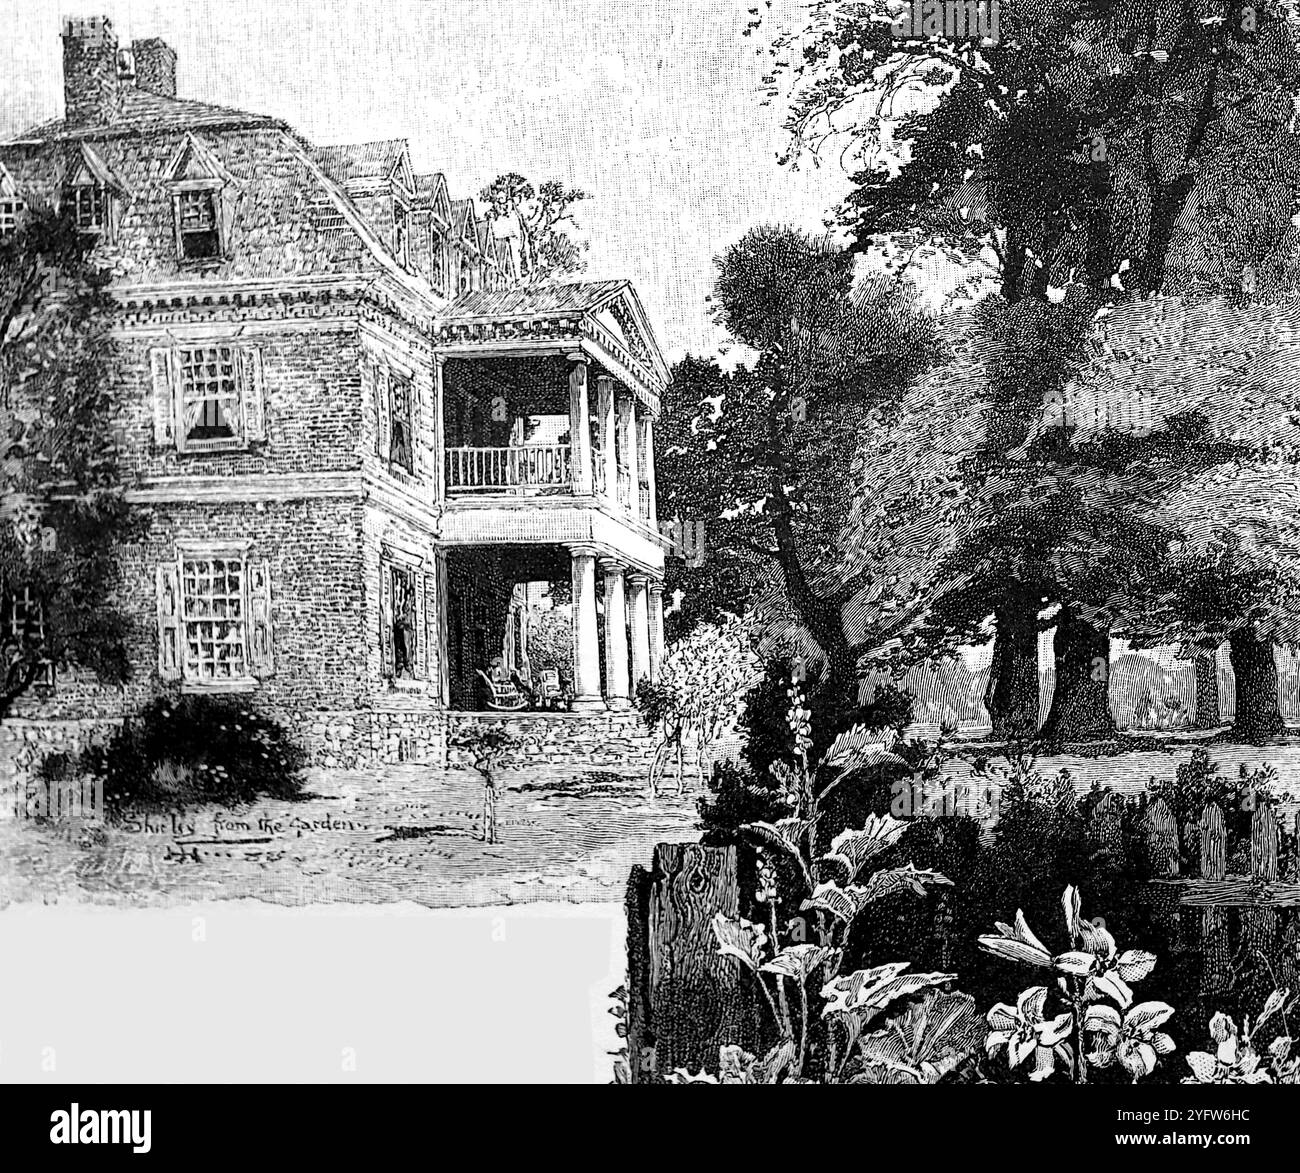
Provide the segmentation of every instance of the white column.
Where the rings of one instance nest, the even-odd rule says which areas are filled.
[[[597,411],[601,467],[604,475],[604,497],[611,506],[617,506],[617,469],[615,399],[614,380],[608,376],[598,376],[596,380],[597,390]]]
[[[569,390],[570,438],[572,458],[572,490],[577,495],[590,495],[592,490],[588,385],[588,365],[585,356],[570,356],[572,363],[569,378]]]
[[[650,677],[650,646],[648,624],[648,576],[640,573],[628,576],[629,594],[629,617],[631,637],[631,686],[634,690],[639,680]]]
[[[576,711],[586,711],[605,707],[600,693],[600,679],[598,635],[595,588],[596,550],[592,547],[576,545],[570,547],[572,576],[574,698],[572,707]]]
[[[629,391],[619,396],[617,401],[618,433],[630,484],[630,493],[627,505],[628,511],[635,516],[637,512],[638,478],[636,422],[636,406],[634,398]]]
[[[610,709],[630,707],[628,668],[627,613],[625,591],[625,565],[615,560],[602,560],[601,565],[604,572],[604,620],[606,680],[605,685],[605,696]]]
[[[654,457],[653,419],[647,414],[644,419],[643,432],[644,439],[643,448],[643,456],[648,492],[649,507],[647,521],[652,529],[657,525],[657,492]]]
[[[659,678],[663,655],[663,583],[651,580],[648,587],[649,664],[651,681],[656,682]]]

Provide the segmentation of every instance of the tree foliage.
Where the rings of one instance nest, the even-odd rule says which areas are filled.
[[[518,250],[521,281],[525,284],[547,283],[582,272],[586,267],[587,242],[573,235],[579,228],[573,212],[577,204],[589,198],[587,192],[575,187],[568,187],[558,180],[546,180],[537,186],[520,174],[512,172],[499,176],[481,191],[485,218],[498,234],[514,237]]]
[[[90,240],[53,212],[32,207],[14,233],[0,242],[0,465],[0,601],[5,613],[0,718],[41,676],[47,664],[92,670],[103,682],[120,683],[129,671],[126,654],[127,620],[114,599],[119,577],[114,547],[134,532],[137,523],[121,489],[116,424],[115,347],[108,330],[112,310],[106,288],[108,279],[89,256]]]

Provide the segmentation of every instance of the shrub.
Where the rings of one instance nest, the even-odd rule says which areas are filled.
[[[125,808],[175,807],[208,802],[237,806],[263,796],[293,800],[301,795],[306,754],[278,722],[251,709],[242,698],[185,696],[178,699],[158,698],[127,720],[106,744],[88,749],[81,756],[80,769],[103,782],[105,804],[109,811]]]

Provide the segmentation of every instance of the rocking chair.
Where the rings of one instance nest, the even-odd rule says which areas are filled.
[[[509,682],[501,683],[492,680],[488,673],[479,668],[477,675],[482,679],[487,691],[487,705],[489,709],[500,711],[514,711],[524,708],[526,699],[515,685]]]

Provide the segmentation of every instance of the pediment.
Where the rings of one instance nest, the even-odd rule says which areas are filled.
[[[164,172],[164,180],[169,183],[178,184],[197,182],[211,182],[223,185],[234,184],[233,178],[212,152],[191,134],[187,134],[185,139],[172,158]]]

